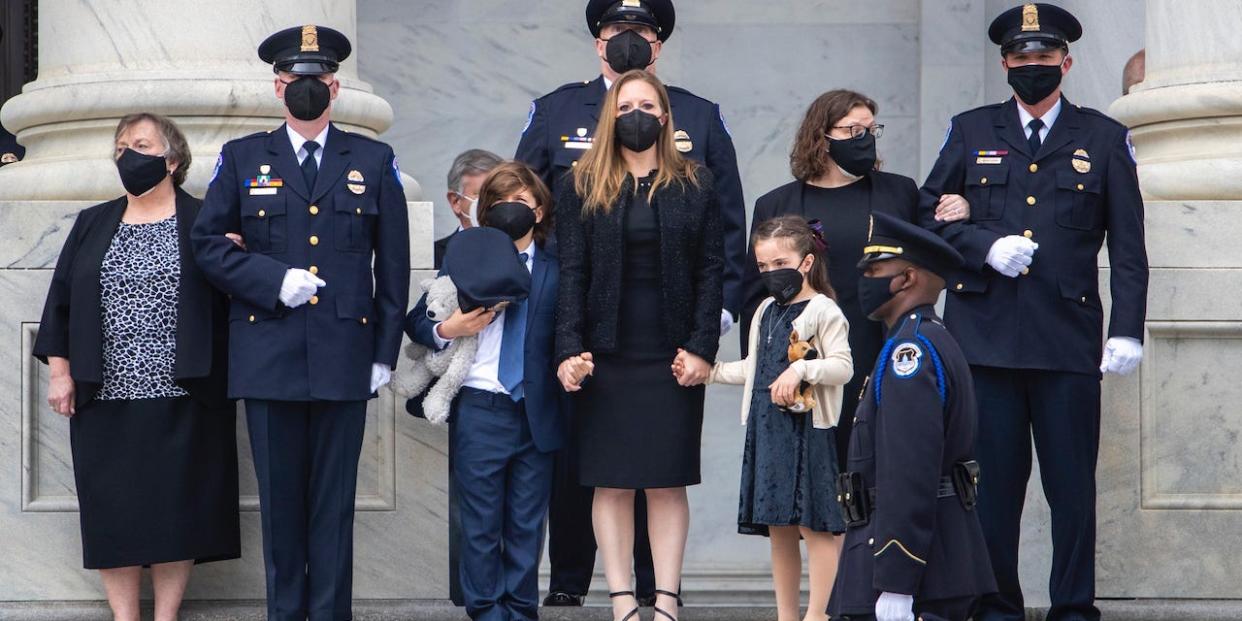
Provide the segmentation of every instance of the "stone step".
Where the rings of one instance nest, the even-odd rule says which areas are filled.
[[[1103,618],[1109,621],[1234,621],[1242,617],[1242,600],[1110,600],[1098,602]],[[468,619],[464,611],[443,600],[406,600],[396,601],[369,600],[354,602],[355,621],[460,621]],[[9,621],[108,621],[112,618],[105,602],[0,602],[0,618]],[[263,603],[255,601],[191,601],[184,605],[179,621],[265,621]],[[684,621],[770,621],[776,619],[773,607],[730,606],[686,606],[679,616]],[[540,611],[542,621],[610,621],[609,610],[603,606],[589,606],[581,608],[545,608]],[[1043,621],[1045,611],[1032,609],[1027,612],[1027,621]],[[651,620],[651,609],[644,609],[641,614],[643,621]],[[143,619],[150,619],[149,608]]]

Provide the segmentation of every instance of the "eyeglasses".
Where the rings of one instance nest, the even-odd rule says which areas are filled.
[[[845,126],[832,126],[831,129],[848,129],[852,139],[858,139],[869,133],[874,137],[878,139],[883,135],[885,125],[881,124],[876,124],[870,127],[863,126],[863,125],[854,124]]]

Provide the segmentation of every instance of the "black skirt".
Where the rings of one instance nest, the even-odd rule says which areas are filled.
[[[593,352],[595,371],[575,396],[573,438],[579,458],[579,481],[582,486],[633,489],[680,487],[701,483],[700,453],[705,387],[681,388],[670,370],[677,348],[669,344],[663,328],[657,214],[645,200],[649,179],[644,178],[625,215],[625,238],[617,349],[612,353]]]
[[[72,454],[80,511],[84,564],[86,569],[103,569],[190,560],[201,562],[240,558],[235,408],[208,409],[189,397],[134,400],[96,400],[84,405],[70,421]]]

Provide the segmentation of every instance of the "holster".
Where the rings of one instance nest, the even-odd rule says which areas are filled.
[[[955,463],[953,469],[953,481],[955,490],[960,503],[967,512],[974,509],[977,499],[977,487],[979,482],[980,468],[977,461],[972,460]]]
[[[867,525],[871,514],[870,498],[861,473],[857,472],[846,472],[838,475],[838,494],[837,499],[842,509],[847,528],[854,528]]]

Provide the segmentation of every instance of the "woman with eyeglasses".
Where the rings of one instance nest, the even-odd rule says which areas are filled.
[[[854,361],[873,361],[879,353],[884,339],[882,323],[866,319],[857,295],[857,284],[861,273],[857,267],[869,235],[870,215],[879,211],[915,223],[919,189],[912,178],[880,171],[875,141],[883,135],[885,126],[876,122],[877,105],[874,100],[851,90],[834,90],[821,94],[809,107],[797,133],[790,156],[791,171],[796,180],[776,188],[756,201],[752,222],[752,232],[768,219],[791,214],[820,222],[827,251],[829,279],[838,296],[837,302],[850,324],[849,341]],[[840,421],[827,440],[840,468],[847,452],[850,423],[867,371],[856,372],[844,391]],[[751,247],[743,280],[745,295],[741,334],[742,352],[747,350],[751,317],[762,300],[769,295],[762,280]],[[969,217],[969,205],[961,196],[947,195],[941,200],[935,217],[949,222]]]

